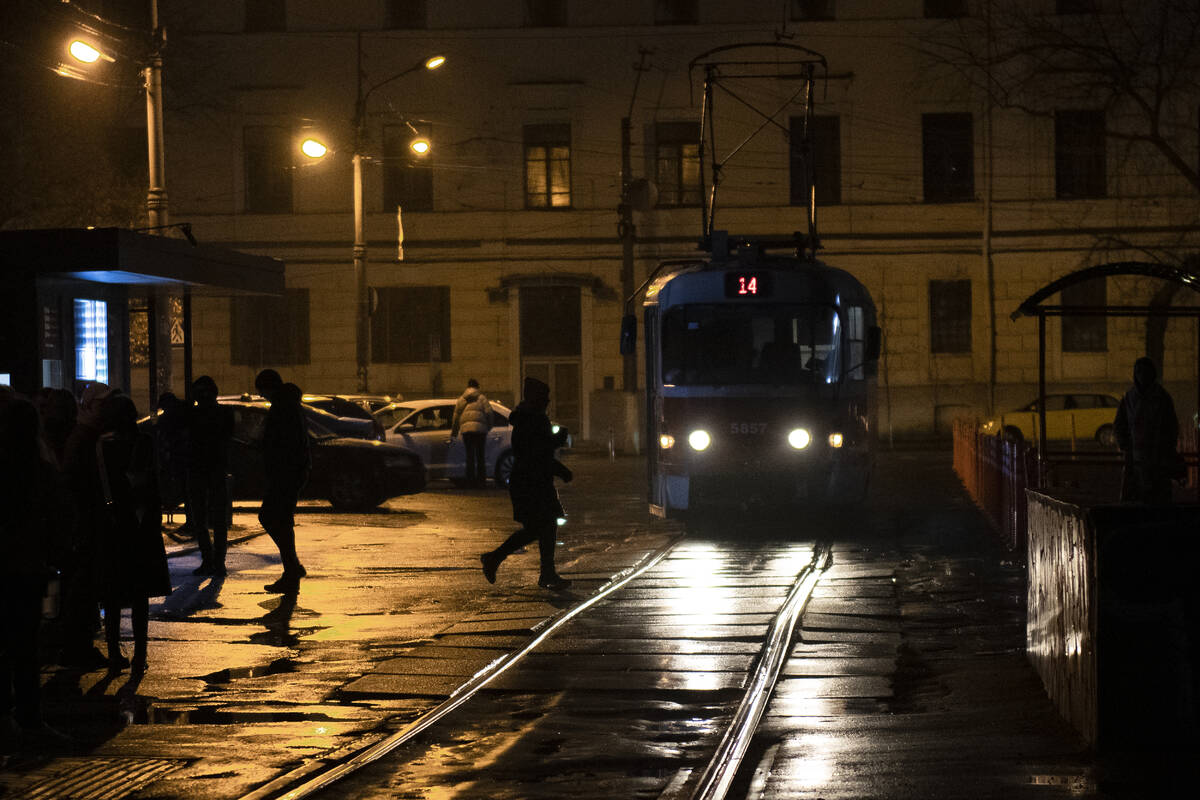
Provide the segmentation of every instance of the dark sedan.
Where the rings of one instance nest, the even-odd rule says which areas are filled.
[[[301,494],[302,498],[328,500],[336,510],[369,510],[393,497],[422,492],[426,485],[426,471],[420,457],[409,448],[377,441],[340,437],[321,426],[312,416],[307,416],[312,467],[308,480]],[[221,399],[220,404],[232,409],[235,417],[234,432],[229,454],[229,470],[233,477],[233,499],[261,499],[263,487],[262,433],[269,404],[264,402]]]

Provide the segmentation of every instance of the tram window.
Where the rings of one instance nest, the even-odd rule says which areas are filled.
[[[831,383],[839,379],[840,364],[838,318],[832,307],[805,305],[725,305],[707,304],[672,308],[664,315],[662,330],[662,366],[664,383],[677,385],[800,384]]]

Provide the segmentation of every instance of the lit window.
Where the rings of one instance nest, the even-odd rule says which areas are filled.
[[[107,305],[105,301],[81,299],[74,299],[75,330],[76,380],[107,382],[109,378],[108,359]]]

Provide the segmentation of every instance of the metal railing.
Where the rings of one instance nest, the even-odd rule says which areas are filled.
[[[955,471],[974,501],[990,519],[1003,543],[1011,550],[1025,550],[1027,526],[1026,488],[1038,488],[1036,450],[1024,441],[1006,441],[1003,437],[981,434],[974,419],[956,419],[953,428],[953,463]]]

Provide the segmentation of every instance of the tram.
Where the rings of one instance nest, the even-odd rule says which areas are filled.
[[[816,260],[770,254],[766,248],[751,242],[730,248],[714,246],[710,257],[664,262],[645,284],[643,307],[646,402],[645,412],[651,513],[678,517],[696,508],[710,505],[856,503],[866,497],[873,462],[875,439],[875,378],[881,338],[873,302],[865,287],[849,273]],[[622,327],[622,350],[628,354],[636,347],[636,318],[627,314]]]

